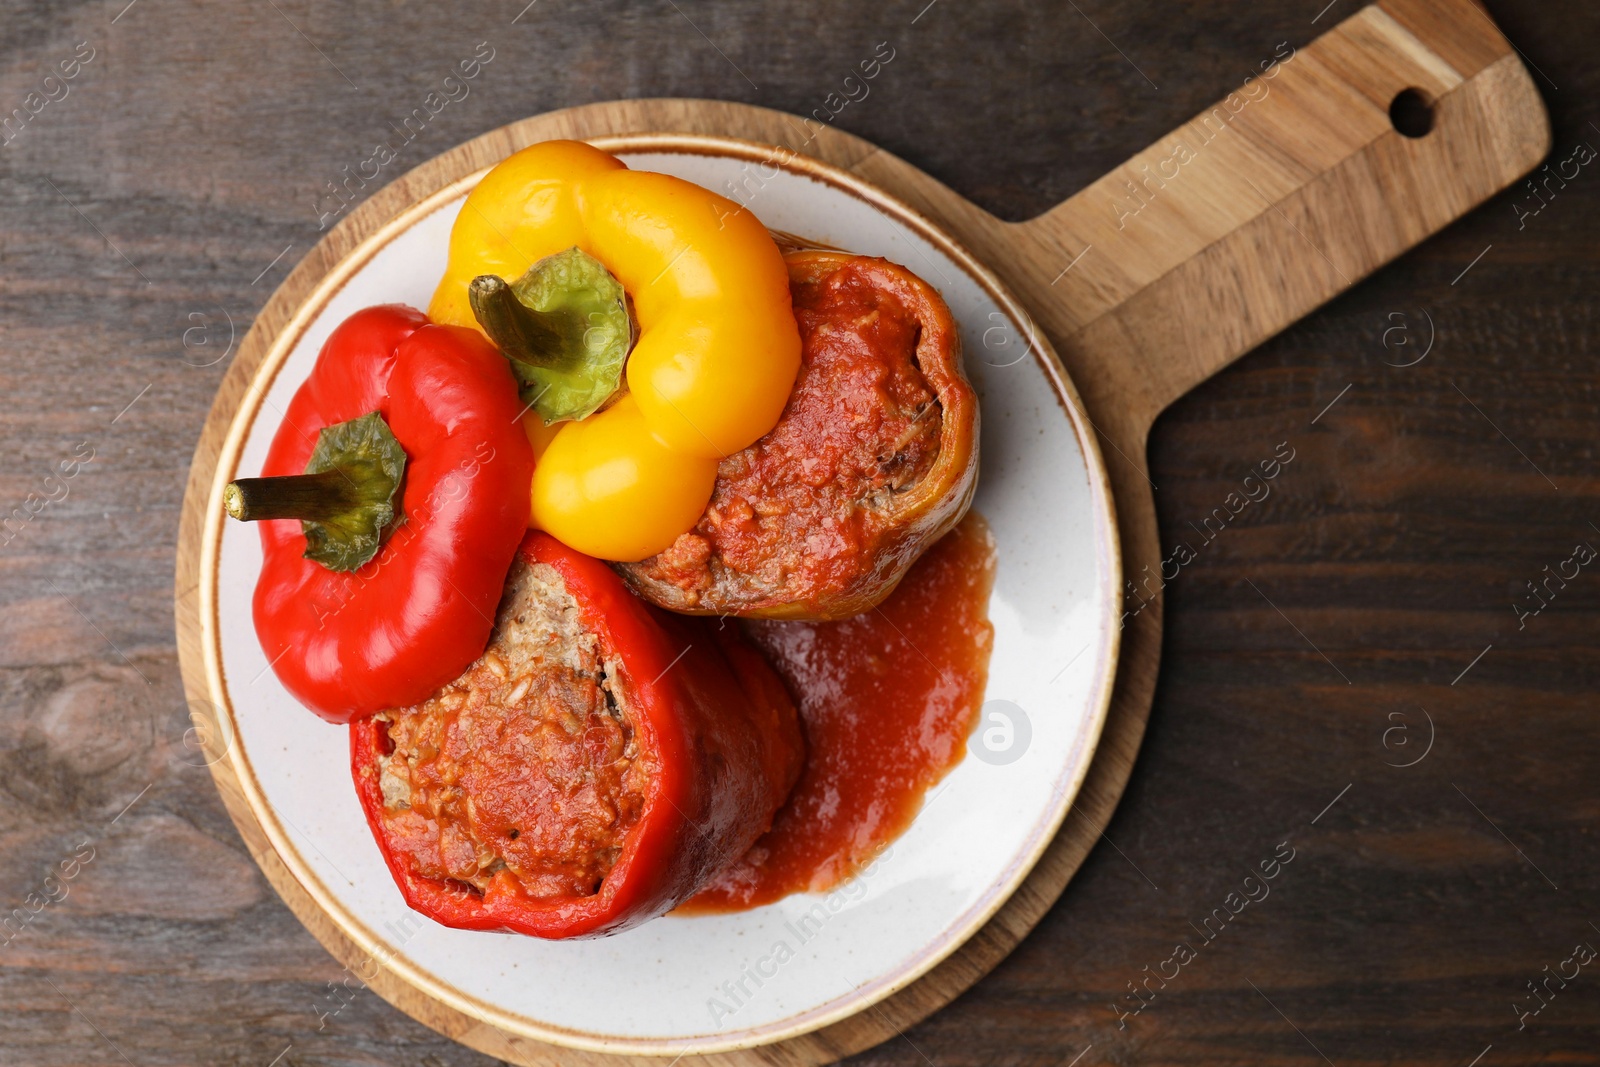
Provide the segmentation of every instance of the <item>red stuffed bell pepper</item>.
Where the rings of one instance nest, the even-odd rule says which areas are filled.
[[[263,478],[237,480],[224,491],[225,506],[235,518],[260,519],[264,560],[254,599],[255,625],[264,653],[287,690],[319,715],[336,723],[424,699],[483,653],[508,569],[525,528],[533,455],[519,420],[522,405],[504,357],[475,331],[434,324],[414,309],[392,304],[358,311],[332,332],[307,380],[293,398],[263,466]]]
[[[734,627],[667,614],[636,599],[607,565],[570,549],[544,533],[530,533],[520,548],[489,648],[467,672],[424,702],[352,724],[352,768],[359,799],[392,874],[409,906],[449,927],[509,931],[547,938],[596,936],[624,929],[671,910],[739,856],[765,831],[800,771],[803,747],[796,711],[779,678]]]

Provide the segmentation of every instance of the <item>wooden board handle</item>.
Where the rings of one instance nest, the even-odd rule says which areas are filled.
[[[1161,410],[1202,380],[1530,171],[1550,148],[1549,120],[1528,72],[1488,16],[1472,0],[1384,0],[1360,11],[1302,49],[1280,46],[1276,55],[1262,57],[1262,71],[1208,110],[1044,215],[1021,224],[1002,224],[987,257],[1020,291],[1055,343],[1094,415],[1123,447],[1142,446],[1143,433]],[[1431,105],[1432,130],[1418,139],[1400,134],[1390,120],[1391,103],[1409,88]]]

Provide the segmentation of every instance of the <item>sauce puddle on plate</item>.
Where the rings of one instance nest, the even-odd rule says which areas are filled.
[[[961,760],[983,699],[993,641],[987,610],[997,559],[989,525],[974,511],[924,554],[882,606],[856,618],[834,623],[752,622],[746,628],[796,695],[808,749],[805,770],[771,828],[745,856],[679,909],[678,914],[717,913],[756,908],[797,892],[824,892],[856,873],[908,827],[920,808],[925,793]]]

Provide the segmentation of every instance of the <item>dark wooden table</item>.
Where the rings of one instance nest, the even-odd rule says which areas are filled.
[[[1281,41],[1306,43],[1323,0],[1082,0],[1079,4],[590,2],[203,4],[165,0],[4,4],[0,10],[0,296],[0,846],[0,1064],[473,1064],[486,1062],[363,993],[335,1017],[318,1020],[338,967],[278,902],[246,853],[190,748],[174,650],[171,568],[185,467],[230,349],[335,204],[327,192],[484,41],[495,51],[470,91],[431,119],[380,181],[486,129],[551,108],[623,96],[705,95],[809,113],[882,40],[897,58],[837,123],[900,154],[994,212],[1019,220],[1049,207],[1223,94]],[[1151,455],[1165,543],[1211,512],[1282,441],[1297,452],[1268,499],[1240,516],[1170,586],[1162,680],[1140,761],[1108,836],[1037,931],[987,979],[929,1022],[851,1062],[876,1065],[1339,1064],[1600,1063],[1600,967],[1553,980],[1581,942],[1600,947],[1598,660],[1600,567],[1569,562],[1580,544],[1600,546],[1599,173],[1591,166],[1537,200],[1510,191],[1206,384],[1159,423]],[[1534,65],[1554,118],[1556,159],[1600,142],[1600,8],[1492,0],[1495,17]],[[1284,840],[1295,852],[1267,899],[1249,906],[1134,1015],[1130,993]],[[1335,0],[1324,27],[1358,7]]]

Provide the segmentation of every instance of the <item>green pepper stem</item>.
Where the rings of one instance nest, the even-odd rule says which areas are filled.
[[[376,502],[371,491],[364,491],[344,472],[335,468],[318,473],[272,477],[246,478],[229,483],[224,489],[223,502],[228,514],[238,520],[298,519],[316,521],[333,520],[355,508],[386,500],[388,494],[379,494]]]
[[[336,572],[353,572],[370,561],[402,518],[399,499],[408,457],[379,410],[356,418],[323,426],[302,475],[239,479],[226,485],[222,501],[227,512],[236,520],[299,519],[306,542],[304,557]]]
[[[568,317],[534,310],[522,303],[505,280],[495,275],[483,275],[474,279],[469,288],[469,301],[475,317],[487,335],[509,359],[535,367],[563,370],[575,369],[583,363],[583,349],[568,338]]]

